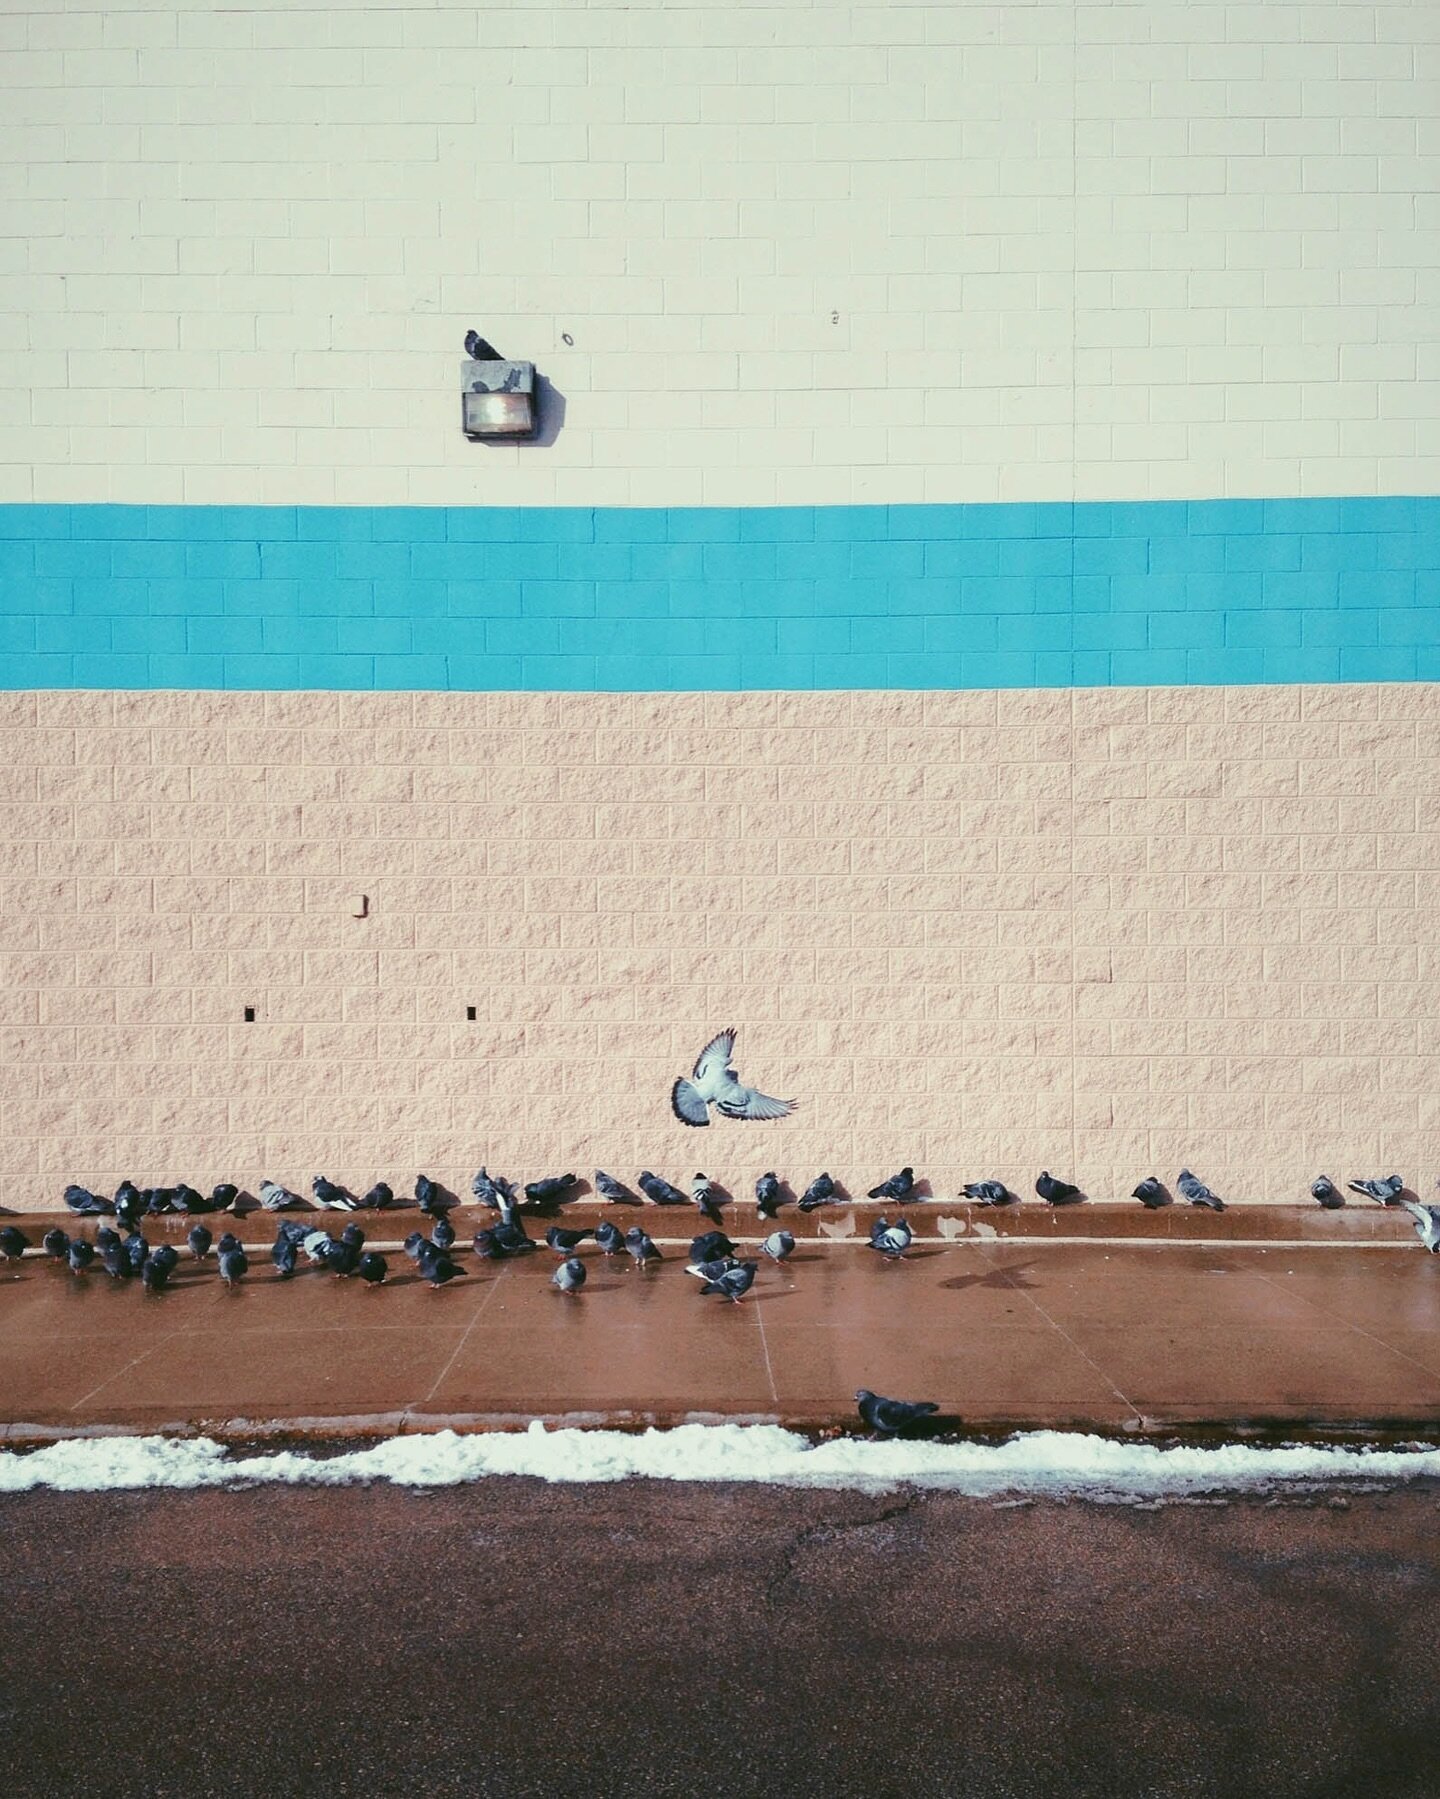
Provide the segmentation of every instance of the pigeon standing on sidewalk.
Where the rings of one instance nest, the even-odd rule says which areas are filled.
[[[595,1236],[595,1232],[588,1229],[567,1229],[557,1226],[550,1226],[545,1233],[545,1242],[557,1254],[567,1258],[573,1256],[580,1243]]]
[[[62,1261],[67,1256],[70,1242],[69,1234],[58,1228],[53,1228],[44,1233],[42,1240],[42,1249],[47,1257]]]
[[[594,1236],[597,1246],[605,1256],[612,1257],[625,1251],[625,1236],[618,1227],[607,1219],[601,1219],[595,1227]]]
[[[754,1283],[758,1265],[752,1261],[740,1261],[719,1268],[713,1263],[687,1269],[703,1281],[701,1296],[716,1293],[737,1304]]]
[[[1349,1189],[1374,1200],[1381,1205],[1392,1206],[1402,1203],[1400,1197],[1405,1185],[1403,1175],[1396,1173],[1376,1179],[1351,1179],[1348,1184]]]
[[[904,1204],[911,1196],[915,1186],[913,1167],[906,1166],[867,1192],[867,1198],[891,1200]]]
[[[1191,1205],[1204,1207],[1218,1213],[1225,1211],[1225,1202],[1187,1168],[1181,1170],[1177,1180],[1177,1185],[1181,1193]]]
[[[891,1225],[883,1215],[872,1224],[870,1235],[869,1247],[890,1259],[898,1259],[905,1255],[912,1241],[912,1231],[903,1218]]]
[[[785,1261],[793,1253],[795,1246],[795,1239],[792,1233],[787,1230],[777,1230],[765,1238],[761,1245],[762,1252],[770,1259],[778,1263]]]
[[[625,1239],[627,1249],[637,1265],[643,1269],[651,1263],[662,1259],[661,1252],[646,1232],[638,1226],[633,1226],[626,1232]]]
[[[95,1248],[84,1238],[76,1238],[70,1242],[67,1254],[67,1262],[71,1273],[75,1275],[83,1274],[95,1259]]]
[[[884,1437],[896,1436],[939,1410],[935,1402],[909,1402],[879,1395],[868,1389],[859,1389],[856,1394],[860,1416],[869,1429],[877,1435]]]
[[[1344,1195],[1327,1175],[1322,1174],[1311,1184],[1310,1191],[1312,1196],[1323,1209],[1330,1210],[1342,1209],[1347,1204]]]
[[[366,1251],[360,1257],[356,1268],[356,1272],[361,1281],[372,1289],[384,1283],[388,1273],[388,1265],[384,1255],[374,1251]]]
[[[243,1249],[238,1246],[231,1248],[225,1248],[219,1255],[218,1260],[220,1277],[228,1289],[233,1290],[248,1271],[248,1260]]]
[[[187,1233],[187,1244],[193,1260],[202,1261],[207,1257],[213,1241],[212,1233],[205,1225],[196,1223]]]
[[[737,1246],[723,1230],[712,1230],[696,1235],[692,1240],[690,1247],[690,1262],[697,1263],[733,1256]]]
[[[585,1265],[578,1257],[570,1256],[555,1269],[551,1277],[551,1284],[564,1294],[577,1294],[587,1281],[587,1271]]]
[[[443,1213],[436,1216],[431,1232],[430,1241],[439,1250],[448,1252],[454,1245],[456,1238],[456,1230],[447,1217]]]
[[[31,1245],[28,1236],[17,1227],[7,1226],[0,1229],[0,1255],[8,1262],[17,1262]]]

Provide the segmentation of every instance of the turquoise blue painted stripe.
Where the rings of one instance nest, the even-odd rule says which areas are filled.
[[[1440,498],[1407,498],[746,509],[616,509],[0,506],[0,686],[27,687],[671,690],[1018,687],[1440,679]]]

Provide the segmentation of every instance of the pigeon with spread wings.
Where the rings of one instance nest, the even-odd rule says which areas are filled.
[[[671,1094],[672,1109],[679,1120],[696,1128],[708,1125],[711,1104],[726,1118],[759,1121],[777,1120],[791,1114],[795,1102],[773,1098],[743,1084],[730,1064],[737,1032],[732,1027],[716,1035],[702,1050],[689,1079],[677,1078]]]

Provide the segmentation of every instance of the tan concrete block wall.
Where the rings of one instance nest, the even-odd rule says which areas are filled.
[[[1424,1192],[1440,1169],[1440,753],[1440,685],[708,696],[23,692],[0,697],[0,1204],[54,1204],[64,1183],[281,1178],[410,1181],[419,1168],[464,1189],[479,1161],[515,1174],[704,1170],[741,1192],[767,1166],[803,1184],[823,1165],[858,1189],[908,1160],[944,1194],[991,1174],[1026,1188],[1043,1164],[1105,1198],[1187,1162],[1235,1200],[1301,1200],[1313,1175],[1402,1171]],[[668,1088],[713,1030],[734,1023],[742,1075],[800,1105],[785,1123],[688,1130],[670,1117]]]

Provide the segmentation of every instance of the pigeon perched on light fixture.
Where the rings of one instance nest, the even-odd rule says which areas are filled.
[[[473,329],[469,329],[464,338],[465,354],[473,360],[494,361],[501,361],[505,360],[497,350]]]
[[[940,1410],[935,1402],[909,1402],[879,1395],[868,1389],[859,1389],[856,1394],[860,1416],[870,1430],[880,1436],[896,1436]]]
[[[674,1115],[689,1126],[707,1127],[712,1104],[726,1118],[756,1121],[773,1121],[792,1114],[795,1102],[773,1098],[743,1084],[730,1064],[737,1032],[731,1027],[713,1037],[699,1055],[689,1079],[678,1077],[672,1088],[671,1102]]]

